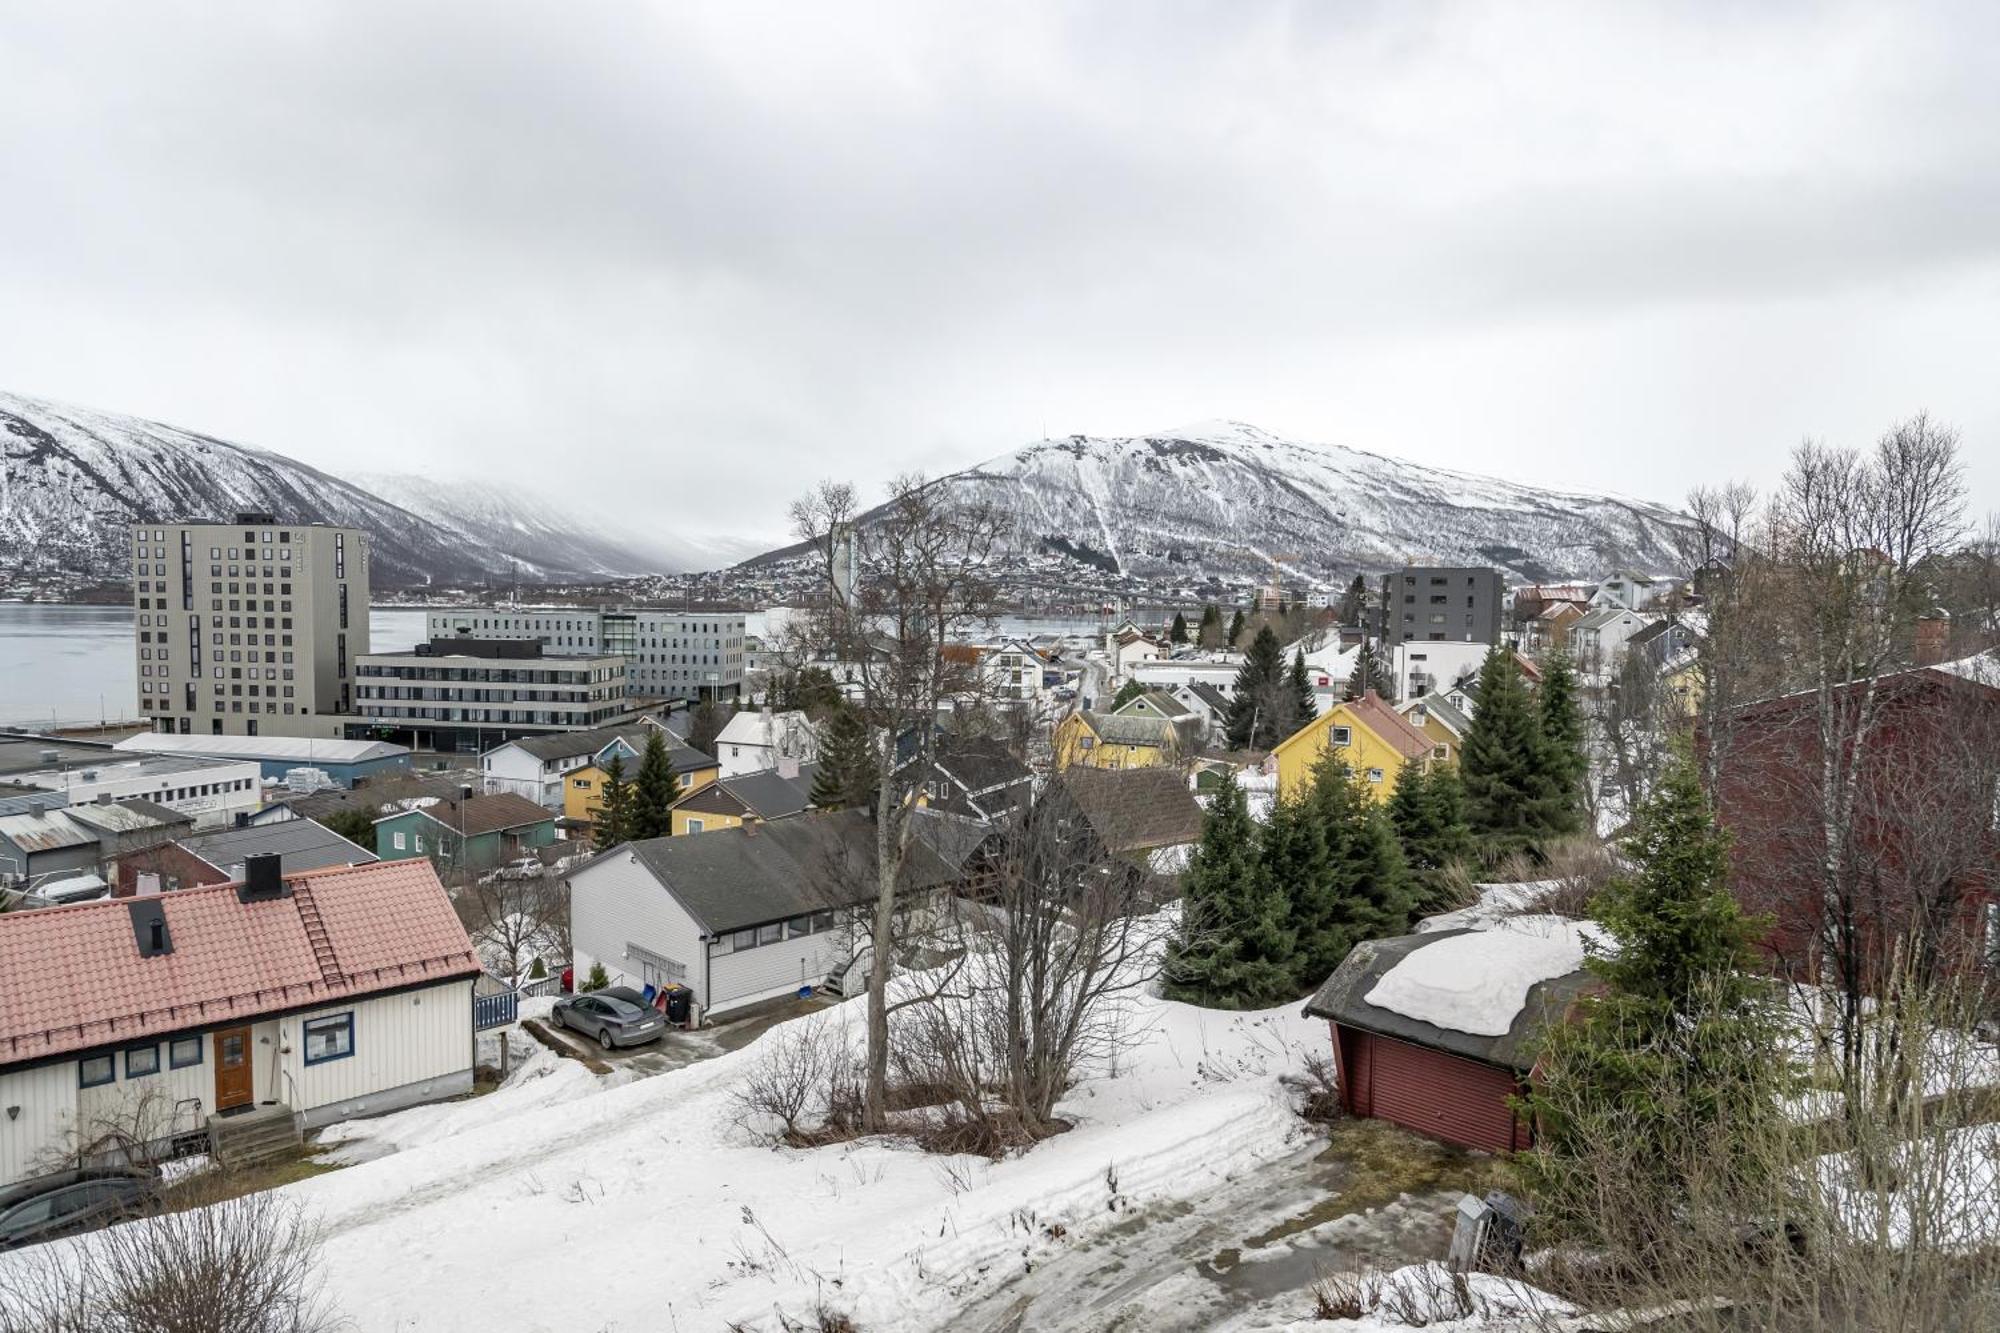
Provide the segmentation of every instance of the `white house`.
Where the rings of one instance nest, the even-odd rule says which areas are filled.
[[[584,765],[609,759],[612,753],[622,754],[629,770],[637,762],[653,728],[663,731],[675,775],[708,766],[705,756],[676,740],[664,726],[647,719],[625,726],[543,734],[509,741],[485,752],[480,759],[486,793],[512,792],[559,813],[564,805],[564,775]]]
[[[802,710],[775,712],[766,709],[734,713],[718,734],[715,746],[721,777],[728,777],[776,768],[782,758],[805,763],[818,759],[816,727]]]
[[[1023,703],[1032,707],[1046,701],[1045,674],[1047,662],[1042,653],[1024,639],[1011,639],[979,649],[979,670],[983,684],[991,696],[1004,701]]]
[[[1205,684],[1231,696],[1244,659],[1241,654],[1231,653],[1197,657],[1176,657],[1140,662],[1131,670],[1130,677],[1148,688],[1167,689],[1184,685]]]
[[[1396,700],[1406,700],[1430,693],[1448,693],[1459,680],[1478,675],[1491,646],[1487,643],[1413,640],[1395,645],[1391,664]]]
[[[1120,679],[1128,677],[1139,664],[1158,660],[1166,655],[1161,643],[1148,636],[1128,619],[1106,635],[1105,650],[1109,656],[1112,674]]]
[[[1622,608],[1628,610],[1642,610],[1664,595],[1668,589],[1667,582],[1642,573],[1622,569],[1603,580],[1588,601],[1592,608]]]
[[[600,963],[615,985],[686,985],[703,1015],[714,1015],[821,986],[844,973],[857,954],[852,912],[872,895],[874,825],[858,811],[807,814],[766,824],[626,843],[593,858],[568,874],[574,966],[579,977]],[[910,888],[936,887],[948,881],[950,871],[920,842],[914,845],[905,871]]]
[[[1614,605],[1593,610],[1573,623],[1569,632],[1568,649],[1576,664],[1579,675],[1588,683],[1603,684],[1617,671],[1623,660],[1627,641],[1651,624],[1656,618]]]
[[[0,1175],[0,1185],[41,1174],[114,1127],[154,1142],[203,1135],[216,1114],[241,1109],[308,1127],[466,1093],[473,1085],[472,985],[482,968],[430,863],[417,859],[282,875],[273,856],[246,863],[246,881],[0,915]],[[89,960],[72,985],[50,974],[51,959]]]

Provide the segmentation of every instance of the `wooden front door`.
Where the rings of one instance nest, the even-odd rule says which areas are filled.
[[[216,1110],[222,1111],[254,1103],[251,1057],[252,1031],[248,1026],[217,1031],[212,1036],[216,1089]]]

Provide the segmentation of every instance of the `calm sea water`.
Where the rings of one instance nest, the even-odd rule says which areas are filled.
[[[0,603],[0,725],[70,725],[131,720],[137,711],[133,611],[123,607]],[[375,608],[370,613],[371,650],[392,651],[409,648],[424,636],[426,611],[418,607]],[[1004,617],[996,628],[1005,635],[1084,634],[1105,627],[1095,620]],[[768,630],[764,613],[751,612],[747,631],[759,636]]]
[[[122,607],[0,603],[0,725],[70,725],[132,719],[137,711],[133,611]],[[412,646],[424,633],[424,610],[407,608],[375,608],[370,613],[371,649],[386,651]]]

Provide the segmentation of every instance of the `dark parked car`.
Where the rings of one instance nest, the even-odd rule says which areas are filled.
[[[0,1250],[33,1244],[107,1225],[146,1212],[157,1201],[161,1186],[158,1176],[136,1168],[71,1169],[0,1189]]]
[[[665,1017],[645,1004],[640,994],[625,988],[612,988],[558,1000],[552,1011],[552,1018],[560,1025],[593,1037],[605,1048],[639,1045],[658,1040],[665,1031]]]

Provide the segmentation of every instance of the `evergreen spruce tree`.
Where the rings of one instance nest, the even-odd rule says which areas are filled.
[[[1358,626],[1362,624],[1367,606],[1367,593],[1365,581],[1362,575],[1357,573],[1344,593],[1338,609],[1339,622],[1343,625]]]
[[[1189,641],[1189,628],[1184,614],[1177,610],[1171,625],[1169,635],[1170,642],[1175,645],[1186,645]]]
[[[1269,625],[1262,627],[1250,645],[1236,681],[1227,728],[1231,748],[1269,749],[1294,729],[1286,726],[1293,706],[1282,660],[1282,647]]]
[[[844,706],[833,711],[821,729],[818,758],[809,799],[815,808],[830,810],[858,807],[866,809],[873,807],[872,793],[875,785],[874,759],[865,722],[853,708]]]
[[[1343,694],[1347,700],[1357,699],[1371,689],[1386,700],[1393,695],[1390,680],[1391,673],[1378,648],[1372,641],[1365,641],[1357,651],[1355,663],[1345,684]]]
[[[1747,1128],[1771,1112],[1786,1083],[1772,991],[1754,975],[1754,943],[1764,923],[1743,917],[1727,885],[1727,837],[1715,824],[1690,753],[1680,746],[1653,792],[1636,811],[1632,833],[1622,848],[1634,871],[1612,882],[1597,905],[1597,916],[1618,946],[1587,961],[1606,989],[1582,997],[1572,1022],[1552,1024],[1540,1042],[1537,1089],[1524,1101],[1539,1125],[1537,1150],[1522,1161],[1552,1233],[1591,1242],[1599,1212],[1588,1195],[1601,1184],[1594,1172],[1577,1164],[1614,1132],[1629,1149],[1620,1155],[1641,1173],[1657,1162],[1653,1178],[1631,1182],[1635,1198],[1673,1200],[1684,1186],[1680,1166],[1693,1152],[1734,1172],[1757,1172],[1755,1156],[1731,1163],[1726,1156],[1757,1142]]]
[[[1480,854],[1492,861],[1514,852],[1537,852],[1551,837],[1563,831],[1565,805],[1547,767],[1539,710],[1527,691],[1512,652],[1497,647],[1488,653],[1480,673],[1478,704],[1460,753],[1460,775],[1464,788],[1466,815]]]
[[[1219,609],[1212,603],[1205,603],[1197,632],[1197,641],[1200,647],[1212,648],[1221,646],[1222,623]]]
[[[1135,679],[1127,681],[1119,690],[1113,700],[1110,712],[1115,712],[1133,700],[1146,692],[1147,687],[1141,682]]]
[[[1291,877],[1280,882],[1290,886],[1296,932],[1295,983],[1303,989],[1318,986],[1359,942],[1407,932],[1414,903],[1396,839],[1380,803],[1374,800],[1363,780],[1331,749],[1315,765],[1310,785],[1296,798],[1290,815],[1298,826],[1289,832]]]
[[[628,840],[629,813],[631,789],[626,777],[623,755],[615,753],[604,766],[604,778],[593,833],[593,848],[602,851]]]
[[[626,838],[632,840],[669,836],[671,829],[669,809],[678,795],[678,781],[673,773],[663,731],[653,727],[647,738],[637,774],[631,786],[626,823]]]
[[[1245,626],[1245,617],[1241,608],[1237,608],[1233,613],[1229,626],[1227,637],[1227,645],[1233,648],[1239,646]]]
[[[1538,693],[1545,771],[1561,802],[1558,832],[1573,833],[1583,828],[1586,823],[1588,766],[1585,745],[1585,730],[1578,694],[1578,680],[1568,655],[1558,653],[1547,659]]]
[[[1167,994],[1173,998],[1218,1008],[1257,1008],[1295,997],[1292,929],[1285,894],[1274,885],[1262,865],[1259,830],[1249,815],[1244,794],[1231,773],[1214,794],[1204,829],[1185,876],[1182,927],[1170,950],[1166,968]]]
[[[1389,808],[1390,817],[1420,908],[1431,908],[1441,904],[1446,875],[1452,866],[1471,857],[1474,844],[1465,819],[1462,787],[1454,767],[1441,764],[1426,772],[1407,766],[1400,775]]]
[[[713,700],[704,700],[695,709],[690,719],[688,734],[688,743],[690,747],[704,754],[714,756],[716,740],[727,720],[722,711]],[[780,711],[787,705],[779,705]]]
[[[1317,699],[1307,670],[1302,649],[1295,652],[1288,683],[1292,705],[1292,714],[1282,735],[1288,735],[1318,716]]]

